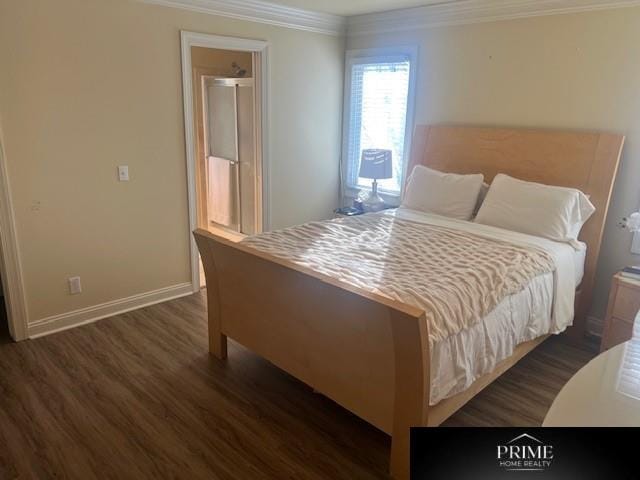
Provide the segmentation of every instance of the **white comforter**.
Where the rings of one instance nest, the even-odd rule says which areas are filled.
[[[433,318],[429,317],[431,368],[431,404],[462,391],[483,375],[493,370],[498,362],[511,355],[518,344],[545,334],[562,332],[572,321],[575,290],[575,249],[570,245],[488,226],[401,208],[376,215],[397,217],[397,222],[378,222],[372,217],[354,222],[315,222],[277,232],[248,237],[243,243],[302,264],[366,288],[381,288],[382,293],[418,305],[430,313],[441,312]],[[439,279],[432,269],[439,269],[442,275],[453,273],[468,288],[465,272],[484,271],[487,283],[475,283],[475,288],[482,289],[456,303],[468,311],[467,302],[483,306],[481,316],[466,317],[456,310],[447,311],[447,305],[433,304],[434,298],[425,297],[418,286],[438,284]],[[417,242],[436,242],[436,237],[422,236],[421,229],[410,225],[427,224],[436,229],[461,232],[437,240],[441,244],[428,243],[431,254],[424,256],[423,247],[413,248]],[[402,240],[390,248],[381,248],[386,232],[379,229],[382,224],[398,230],[392,238]],[[454,259],[467,265],[473,261],[479,248],[477,269],[451,270]],[[502,280],[494,275],[499,271],[510,278],[510,289],[505,289]],[[444,255],[441,260],[433,256],[434,251]],[[531,271],[523,277],[520,266]],[[486,244],[492,239],[500,243]],[[371,232],[357,228],[372,228]],[[449,239],[456,244],[447,246]]]
[[[364,215],[356,217],[309,223],[245,238],[242,243],[358,287],[419,308],[424,311],[430,341],[446,338],[481,321],[506,296],[519,292],[535,277],[554,269],[553,258],[544,250],[534,246],[517,244],[468,232],[455,228],[386,215]]]
[[[490,238],[525,246],[530,245],[543,249],[551,255],[555,264],[554,277],[554,291],[553,314],[554,326],[562,332],[572,322],[574,313],[575,287],[575,250],[585,246],[578,242],[575,246],[538,237],[486,225],[429,214],[401,207],[384,213],[409,220],[434,225],[439,225],[464,231]]]
[[[416,221],[442,225],[525,245],[536,245],[543,248],[554,258],[555,271],[535,277],[522,291],[506,298],[479,323],[452,336],[431,343],[430,360],[430,405],[435,405],[440,401],[467,389],[475,380],[494,370],[498,363],[511,355],[518,344],[546,334],[561,333],[572,323],[575,289],[582,276],[576,261],[584,261],[584,251],[578,252],[570,245],[484,225],[437,216],[403,208],[382,213]],[[578,245],[581,250],[585,245]]]

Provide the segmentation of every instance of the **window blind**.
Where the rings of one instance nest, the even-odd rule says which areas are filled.
[[[367,188],[371,186],[371,180],[358,177],[361,153],[363,149],[373,148],[392,149],[393,178],[379,181],[379,189],[384,192],[398,195],[401,189],[402,175],[405,162],[404,153],[407,105],[410,71],[410,62],[408,57],[392,61],[375,61],[371,59],[351,64],[351,82],[350,87],[346,169],[346,183],[349,188]]]

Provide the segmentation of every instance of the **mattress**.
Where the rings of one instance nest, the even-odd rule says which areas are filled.
[[[443,400],[467,389],[475,380],[494,370],[498,363],[512,355],[517,345],[549,333],[558,333],[568,326],[570,322],[562,321],[558,324],[553,316],[554,296],[554,273],[545,273],[534,278],[518,293],[505,297],[482,321],[447,338],[433,342],[430,347],[430,405],[434,405]],[[574,286],[578,286],[583,277],[586,252],[586,246],[582,244],[577,248],[563,248],[562,253],[570,257],[567,263],[573,266],[571,274]],[[385,214],[398,215],[417,221],[433,221],[433,216],[412,210],[403,208]],[[464,222],[466,228],[474,228],[472,222]]]

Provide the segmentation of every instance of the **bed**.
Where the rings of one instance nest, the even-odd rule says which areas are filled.
[[[472,346],[455,356],[446,335],[434,331],[429,308],[373,288],[363,278],[360,283],[311,262],[302,262],[250,242],[234,243],[202,229],[193,232],[202,257],[207,283],[210,353],[225,360],[227,337],[232,338],[392,436],[390,474],[397,479],[409,477],[409,427],[414,426],[437,426],[552,333],[564,331],[568,322],[556,325],[535,325],[548,316],[555,294],[548,287],[555,281],[543,272],[504,300],[510,304],[523,304],[525,321],[520,332],[510,335],[498,303],[491,311],[493,318],[485,318],[484,331],[493,330],[494,343],[488,361],[480,354],[487,345]],[[586,246],[583,256],[565,256],[571,284],[571,299],[575,298],[575,316],[566,336],[576,341],[583,337],[603,228],[624,138],[617,134],[455,126],[418,126],[414,134],[409,172],[416,164],[460,174],[482,172],[487,182],[500,172],[529,181],[576,188],[586,193],[597,210],[581,230],[580,239]],[[381,225],[436,224],[445,220],[406,209],[364,217]]]

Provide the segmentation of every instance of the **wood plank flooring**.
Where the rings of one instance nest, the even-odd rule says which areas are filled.
[[[227,364],[220,363],[207,354],[205,300],[201,293],[32,341],[0,345],[0,479],[165,479],[363,479],[386,478],[390,441],[388,437],[298,381],[231,341]],[[594,355],[590,350],[571,347],[552,337],[448,420],[446,425],[485,425],[508,426],[539,425],[559,388]]]

